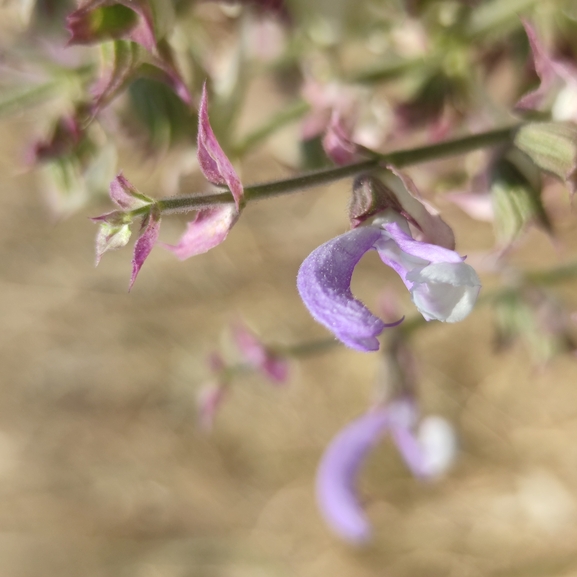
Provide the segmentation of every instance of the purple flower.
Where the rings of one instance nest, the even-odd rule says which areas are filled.
[[[453,432],[449,424],[439,417],[430,417],[422,422],[416,435],[414,431],[418,416],[414,404],[408,399],[395,401],[366,413],[342,429],[328,446],[319,465],[316,482],[317,501],[322,514],[328,524],[337,535],[354,544],[365,544],[371,537],[371,526],[356,494],[356,480],[365,459],[372,447],[389,431],[408,467],[415,476],[422,479],[430,479],[441,475],[453,461],[456,445]]]
[[[305,259],[298,273],[297,284],[300,295],[313,317],[330,330],[347,346],[362,351],[373,351],[379,348],[378,337],[387,326],[395,326],[403,320],[388,325],[374,315],[359,301],[353,297],[350,286],[353,270],[365,253],[373,249],[377,250],[383,262],[397,272],[410,292],[413,302],[426,320],[439,320],[449,322],[458,322],[470,313],[480,290],[481,283],[473,268],[463,262],[463,258],[454,251],[443,247],[414,239],[410,232],[408,220],[393,209],[386,209],[368,221],[363,225],[333,239],[316,249]]]

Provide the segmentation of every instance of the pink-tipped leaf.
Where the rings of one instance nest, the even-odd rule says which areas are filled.
[[[139,192],[133,184],[120,172],[115,179],[110,183],[109,194],[112,201],[121,209],[125,211],[129,211],[144,207],[152,203],[153,200]]]
[[[208,100],[206,87],[205,83],[203,90],[199,110],[198,141],[198,160],[202,171],[207,180],[216,185],[226,185],[230,190],[234,199],[238,211],[242,206],[244,193],[242,184],[231,162],[225,154],[217,140],[210,124],[208,113]]]
[[[158,210],[152,209],[143,221],[140,234],[135,244],[132,263],[133,267],[129,287],[130,291],[144,262],[152,250],[158,238],[161,218]]]
[[[230,230],[237,220],[239,215],[234,206],[230,205],[223,205],[225,206],[200,210],[197,214],[194,220],[188,223],[187,228],[177,245],[162,245],[167,249],[174,253],[181,261],[197,255],[202,254],[217,246],[225,240]]]

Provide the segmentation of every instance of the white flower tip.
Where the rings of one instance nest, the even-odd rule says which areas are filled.
[[[426,320],[438,320],[451,323],[461,321],[470,314],[477,300],[481,287],[481,282],[475,270],[469,264],[462,263],[434,263],[419,270],[411,271],[406,278],[414,283],[411,292],[413,301]]]
[[[455,432],[452,426],[448,421],[441,417],[431,415],[423,419],[420,424],[418,431],[418,436],[419,442],[423,450],[423,470],[426,471],[428,477],[435,478],[442,476],[449,468],[455,460],[458,448],[457,440]]]

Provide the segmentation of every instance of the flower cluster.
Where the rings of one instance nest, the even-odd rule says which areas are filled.
[[[221,148],[211,127],[208,115],[208,101],[206,84],[203,89],[199,110],[199,117],[197,158],[201,169],[208,181],[218,186],[227,186],[232,195],[234,203],[199,210],[194,220],[190,223],[177,245],[163,245],[182,260],[204,253],[224,241],[232,227],[237,221],[244,203],[242,184],[230,161]],[[91,219],[101,225],[96,242],[97,264],[104,252],[125,246],[130,238],[130,226],[135,216],[143,216],[143,222],[139,236],[134,248],[133,269],[130,284],[131,289],[139,271],[158,239],[160,224],[161,210],[158,203],[138,191],[123,175],[119,174],[111,184],[109,193],[111,200],[121,209]]]
[[[209,358],[209,364],[213,377],[212,381],[201,388],[198,397],[198,409],[200,426],[205,430],[211,429],[217,412],[225,398],[231,382],[236,375],[248,369],[259,373],[274,385],[283,385],[289,378],[289,366],[287,358],[272,348],[266,345],[243,323],[237,322],[232,328],[232,337],[236,348],[240,356],[240,363],[227,363],[220,352],[214,351]]]

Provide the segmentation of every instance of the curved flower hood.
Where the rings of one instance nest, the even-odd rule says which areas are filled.
[[[358,300],[353,297],[350,287],[352,275],[355,267],[365,253],[373,249],[377,250],[383,262],[397,272],[410,292],[413,302],[426,320],[439,320],[447,322],[456,322],[462,320],[471,312],[482,285],[476,273],[455,251],[432,244],[415,240],[411,235],[407,220],[393,210],[386,210],[366,225],[354,229],[329,241],[316,249],[305,259],[298,273],[297,286],[302,299],[313,317],[330,330],[347,346],[362,351],[374,351],[379,349],[378,337],[387,326],[395,326],[403,320],[388,325],[374,315]]]

